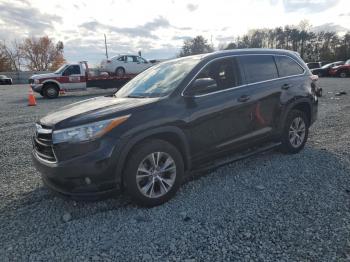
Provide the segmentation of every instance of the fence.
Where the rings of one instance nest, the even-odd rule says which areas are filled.
[[[13,84],[26,84],[28,83],[28,79],[34,74],[37,74],[50,73],[50,71],[18,71],[16,72],[0,72],[0,75],[5,75],[8,77],[12,78],[13,82]]]

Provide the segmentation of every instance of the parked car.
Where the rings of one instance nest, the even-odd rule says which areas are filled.
[[[310,69],[320,68],[322,66],[321,63],[322,62],[308,62],[310,63],[306,63],[307,67]]]
[[[37,169],[41,172],[44,183],[50,188],[64,195],[75,197],[89,197],[111,192],[119,185],[139,204],[149,206],[159,205],[173,197],[188,171],[206,168],[238,159],[230,154],[245,155],[248,148],[254,152],[278,146],[285,153],[297,153],[302,150],[307,140],[309,127],[316,119],[318,108],[318,99],[315,93],[317,75],[313,75],[299,56],[287,50],[255,49],[244,49],[218,52],[175,59],[155,65],[131,80],[113,95],[90,99],[66,106],[59,110],[40,119],[36,124],[36,132],[33,138],[33,160]]]
[[[139,56],[133,55],[118,55],[106,60],[102,60],[101,65],[101,70],[105,70],[105,71],[110,73],[115,74],[118,76],[122,76],[126,74],[137,74],[152,66],[152,63],[151,63],[145,59]]]
[[[12,85],[12,78],[10,78],[5,75],[0,75],[0,85]]]
[[[312,73],[319,76],[320,77],[330,76],[330,71],[333,67],[341,65],[345,64],[344,63],[344,61],[337,61],[339,62],[330,63],[325,65],[320,68],[316,68],[311,70]]]
[[[311,69],[320,68],[325,65],[331,63],[328,61],[322,61],[318,62],[310,62],[305,64],[309,67],[307,68]]]
[[[343,78],[350,76],[350,59],[343,64],[344,65],[339,65],[332,68],[331,69],[329,73],[332,76],[337,76]]]

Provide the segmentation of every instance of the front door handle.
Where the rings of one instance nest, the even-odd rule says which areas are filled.
[[[241,102],[245,102],[249,100],[250,98],[250,96],[246,95],[242,95],[239,99],[238,97],[238,101]]]
[[[292,85],[290,85],[286,83],[287,84],[283,84],[281,88],[285,90],[289,89],[291,86]]]

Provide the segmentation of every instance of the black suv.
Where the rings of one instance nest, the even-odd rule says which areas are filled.
[[[171,198],[179,188],[187,171],[194,170],[214,160],[232,153],[246,152],[248,148],[252,148],[269,143],[280,147],[282,151],[289,153],[297,153],[303,148],[307,140],[309,127],[316,120],[318,99],[315,93],[316,80],[297,53],[283,50],[259,49],[244,49],[218,52],[181,58],[161,63],[148,69],[134,78],[113,95],[95,98],[69,105],[41,119],[36,125],[36,134],[33,140],[33,158],[37,169],[41,172],[44,183],[50,188],[62,194],[77,197],[94,196],[112,191],[120,186],[139,204],[150,206],[161,204]]]

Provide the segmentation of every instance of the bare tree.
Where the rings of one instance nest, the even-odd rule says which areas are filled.
[[[4,40],[1,44],[0,42],[0,57],[1,63],[0,67],[2,67],[2,71],[20,71],[21,69],[22,59],[22,55],[20,45],[17,41],[18,40],[14,40],[11,44],[12,45],[7,45],[5,41]]]
[[[27,62],[27,67],[31,70],[42,71],[51,70],[55,69],[65,62],[63,55],[63,43],[60,41],[55,45],[53,41],[47,36],[37,38],[26,38],[21,46],[21,50],[24,58]]]

